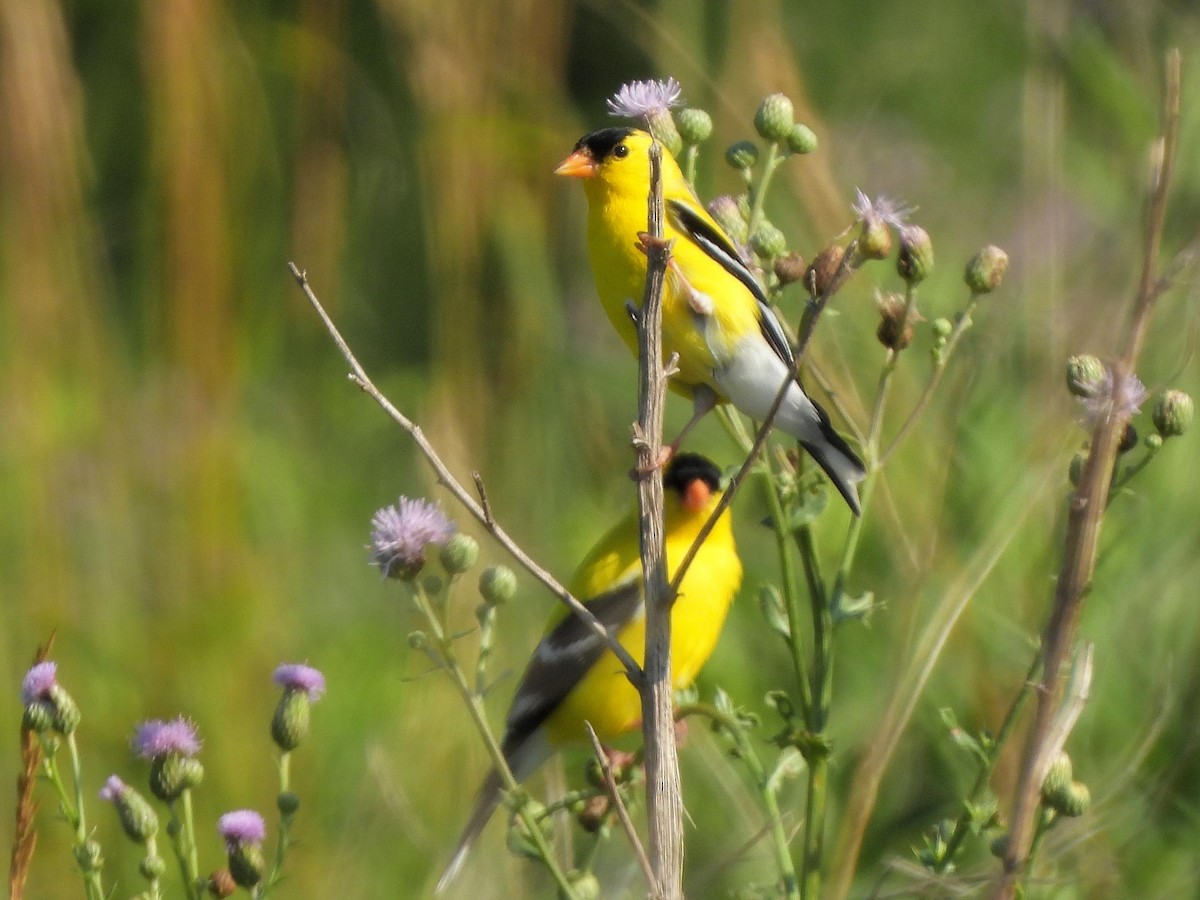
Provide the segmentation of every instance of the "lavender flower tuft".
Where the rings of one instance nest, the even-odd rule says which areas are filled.
[[[273,681],[288,691],[296,691],[305,693],[310,701],[318,701],[326,690],[325,677],[319,670],[305,664],[280,664],[273,673]]]
[[[143,758],[150,759],[169,754],[191,757],[198,753],[202,745],[195,727],[192,723],[181,716],[169,721],[159,720],[148,720],[139,724],[132,743],[135,754]]]
[[[378,510],[372,520],[371,550],[371,563],[379,567],[383,576],[411,580],[419,573],[425,562],[425,550],[431,544],[443,545],[455,532],[455,525],[446,516],[438,505],[420,499],[416,500],[401,496],[395,506],[388,506]]]
[[[644,118],[683,105],[681,84],[671,76],[664,81],[654,80],[641,80],[629,82],[621,86],[615,95],[605,102],[611,116],[626,118]]]

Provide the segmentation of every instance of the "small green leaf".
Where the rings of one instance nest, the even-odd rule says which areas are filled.
[[[791,632],[781,594],[778,588],[771,584],[765,584],[760,587],[759,598],[760,608],[769,627],[786,640],[790,638]]]

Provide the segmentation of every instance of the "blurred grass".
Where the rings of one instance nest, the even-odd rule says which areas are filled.
[[[699,179],[705,197],[737,186],[720,159],[722,142],[745,136],[758,98],[786,90],[823,140],[817,155],[788,165],[769,213],[809,255],[847,224],[853,187],[903,198],[934,237],[939,265],[921,297],[928,319],[956,309],[960,262],[989,240],[1007,247],[1015,262],[1004,290],[986,303],[933,409],[889,469],[855,584],[887,603],[867,627],[844,627],[836,693],[835,822],[862,753],[922,627],[1024,479],[1047,485],[951,636],[886,779],[866,837],[861,893],[945,814],[972,775],[936,715],[948,705],[968,728],[995,728],[1026,666],[1056,572],[1066,461],[1080,437],[1060,376],[1064,354],[1113,348],[1138,265],[1139,192],[1167,41],[1183,47],[1186,79],[1181,161],[1166,246],[1173,252],[1193,239],[1200,200],[1200,122],[1185,99],[1199,92],[1200,21],[1186,3],[929,5],[737,3],[472,3],[467,0],[237,4],[197,1],[0,3],[0,468],[0,657],[12,698],[0,716],[0,771],[17,773],[17,686],[36,645],[56,628],[60,676],[81,704],[89,795],[112,770],[138,782],[126,739],[138,719],[187,713],[205,736],[202,823],[231,807],[273,807],[269,672],[278,661],[309,659],[331,682],[294,771],[303,803],[285,896],[387,896],[427,889],[486,763],[448,689],[403,644],[411,619],[393,587],[378,582],[362,551],[372,511],[401,493],[439,495],[404,437],[345,382],[342,364],[283,270],[295,258],[390,397],[420,422],[459,472],[482,471],[498,516],[535,555],[563,575],[630,498],[625,439],[634,408],[634,369],[598,313],[583,255],[583,198],[548,174],[579,134],[603,122],[602,99],[628,78],[674,73],[718,124]],[[1168,896],[1190,889],[1199,829],[1197,575],[1192,435],[1169,448],[1114,508],[1082,633],[1096,643],[1097,685],[1069,749],[1098,802],[1056,845],[1056,863],[1083,895]],[[741,776],[702,733],[684,751],[691,895],[710,896],[771,871],[761,846],[734,860],[760,823]],[[786,658],[759,626],[756,587],[776,575],[761,499],[748,492],[736,509],[748,583],[701,690],[720,684],[758,712],[764,691],[787,682]],[[879,358],[870,288],[888,278],[868,269],[818,334],[816,355],[855,411],[867,404]],[[1197,392],[1195,274],[1164,299],[1142,379]],[[47,798],[28,897],[76,896],[65,835]],[[548,889],[505,855],[494,825],[463,888],[492,895]],[[552,602],[529,584],[524,600],[503,614],[496,672],[521,665]],[[98,802],[91,811],[122,896],[136,890],[135,858]],[[696,447],[731,463],[730,446],[712,420],[698,430]],[[917,346],[896,395],[911,397],[922,382],[924,346]],[[218,865],[216,829],[201,825],[203,858]],[[827,549],[840,541],[840,510],[821,534]],[[1016,773],[1009,753],[995,779],[1004,791]],[[511,677],[492,698],[498,721]]]

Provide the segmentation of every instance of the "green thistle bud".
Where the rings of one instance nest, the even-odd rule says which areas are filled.
[[[863,218],[858,239],[858,250],[862,257],[868,260],[885,258],[890,254],[893,247],[893,236],[890,228],[881,216],[874,214],[869,214]]]
[[[805,278],[805,284],[812,297],[819,297],[826,293],[832,285],[841,267],[845,252],[844,248],[837,244],[833,244],[821,251],[813,260],[806,271]]]
[[[38,734],[43,734],[53,727],[55,719],[55,710],[53,704],[47,699],[36,699],[27,704],[24,709],[23,718],[23,728]]]
[[[81,714],[80,709],[68,692],[56,683],[51,689],[49,697],[53,707],[53,719],[52,726],[54,730],[65,736],[72,734],[81,721]]]
[[[599,882],[595,875],[590,871],[571,870],[567,875],[567,879],[571,886],[573,895],[580,900],[599,900],[602,894]]]
[[[747,239],[747,221],[741,211],[738,201],[729,195],[720,195],[710,202],[707,208],[709,213],[725,232],[728,237],[738,244],[744,244]]]
[[[1063,816],[1072,818],[1082,816],[1090,806],[1091,800],[1090,791],[1086,784],[1074,781],[1063,795],[1061,806],[1055,806],[1056,810]]]
[[[272,738],[281,751],[288,752],[297,749],[309,731],[311,703],[308,694],[301,690],[285,690],[277,706],[271,722],[270,729]]]
[[[774,274],[783,287],[803,279],[806,269],[805,261],[798,251],[791,251],[775,259],[773,266]]]
[[[485,602],[495,606],[503,605],[515,595],[517,587],[517,581],[515,573],[508,567],[501,565],[487,567],[482,573],[479,582],[479,591]]]
[[[663,107],[649,111],[646,117],[647,124],[650,132],[664,147],[673,156],[677,156],[682,149],[683,142],[669,108]]]
[[[992,292],[1001,284],[1009,262],[1008,255],[1000,248],[989,244],[979,251],[968,263],[964,272],[964,281],[974,294],[983,294]]]
[[[103,866],[104,860],[101,845],[93,840],[87,840],[81,845],[75,848],[74,854],[80,869],[85,875],[99,871]]]
[[[801,123],[795,123],[789,131],[787,137],[787,144],[790,151],[795,154],[808,154],[813,152],[817,149],[819,144],[817,136],[808,126]]]
[[[758,148],[751,141],[740,141],[731,145],[726,151],[725,158],[727,163],[733,168],[743,172],[751,168],[757,163],[759,156]]]
[[[479,552],[479,546],[477,541],[469,535],[460,533],[455,535],[442,546],[439,556],[442,565],[449,574],[454,575],[463,574],[474,566],[478,558]]]
[[[154,880],[162,877],[166,871],[166,863],[164,859],[157,855],[150,855],[141,860],[139,867],[139,872],[146,880]]]
[[[408,646],[413,650],[422,651],[426,649],[429,645],[428,637],[423,631],[415,630],[408,634],[407,639]]]
[[[1109,377],[1107,368],[1097,357],[1090,355],[1077,355],[1069,358],[1066,365],[1066,381],[1068,389],[1072,395],[1085,398],[1091,397],[1104,387]]]
[[[277,796],[276,803],[278,809],[282,817],[289,818],[297,813],[301,805],[301,801],[298,795],[290,791],[284,791]]]
[[[239,843],[230,848],[228,854],[229,871],[235,883],[244,888],[252,888],[260,882],[265,870],[265,860],[261,846],[254,843]]]
[[[944,344],[952,332],[953,326],[948,318],[940,317],[932,321],[931,328],[935,341],[940,344]]]
[[[913,314],[907,311],[905,299],[896,293],[881,294],[877,299],[877,307],[880,314],[880,321],[876,333],[877,338],[883,346],[894,351],[903,350],[911,344],[914,335]]]
[[[1070,788],[1073,778],[1073,767],[1069,756],[1064,752],[1060,752],[1051,763],[1042,785],[1041,792],[1043,799],[1049,804],[1053,805],[1053,798],[1060,795]]]
[[[760,104],[754,118],[754,125],[760,136],[769,141],[780,143],[787,141],[794,122],[794,113],[792,101],[785,94],[778,93],[767,96]]]
[[[213,872],[209,877],[206,887],[209,894],[216,898],[227,898],[236,892],[237,885],[228,869],[220,869]]]
[[[771,223],[764,220],[759,225],[750,241],[751,247],[755,254],[762,259],[773,259],[785,253],[787,249],[786,238],[782,232]]]
[[[1180,390],[1172,389],[1164,392],[1156,404],[1152,414],[1152,420],[1159,434],[1164,438],[1183,435],[1191,424],[1194,413],[1194,404],[1190,395]]]
[[[150,773],[150,787],[153,794],[163,802],[171,802],[178,798],[184,790],[192,788],[200,784],[203,779],[204,772],[202,764],[196,759],[173,753],[167,753],[153,758]]]
[[[934,259],[931,241],[928,234],[923,228],[913,225],[905,225],[900,232],[900,247],[897,259],[897,272],[906,283],[915,285],[925,280],[933,266]]]
[[[530,858],[540,858],[532,837],[525,823],[525,818],[514,814],[510,822],[510,826],[507,836],[507,847],[513,854]],[[547,841],[553,840],[553,822],[546,812],[544,805],[527,797],[524,800],[524,808],[535,820],[536,826]]]
[[[1144,439],[1144,444],[1147,450],[1153,453],[1161,449],[1163,442],[1162,436],[1156,433],[1150,433]]]
[[[158,832],[159,823],[157,815],[149,803],[139,792],[125,784],[116,776],[111,776],[100,793],[101,798],[112,802],[123,830],[130,839],[138,843],[144,843]]]
[[[679,134],[684,141],[690,144],[699,144],[709,139],[713,130],[713,124],[710,115],[702,109],[694,108],[685,108],[675,113],[675,120]]]

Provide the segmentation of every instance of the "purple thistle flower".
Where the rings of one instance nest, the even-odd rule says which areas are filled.
[[[1084,409],[1084,424],[1091,431],[1110,416],[1120,416],[1127,419],[1136,414],[1147,397],[1146,388],[1136,374],[1130,373],[1119,381],[1115,379],[1112,369],[1106,366],[1102,377],[1096,381],[1088,395],[1077,397]]]
[[[877,196],[873,201],[860,189],[856,189],[856,201],[851,207],[858,221],[875,219],[896,228],[904,227],[907,219],[917,209],[883,195]]]
[[[273,673],[273,681],[288,691],[301,691],[307,694],[309,701],[316,701],[322,696],[326,688],[324,675],[318,670],[305,664],[280,664]]]
[[[412,499],[401,496],[396,506],[388,506],[378,510],[372,520],[371,550],[371,563],[379,567],[385,577],[413,577],[425,563],[425,548],[431,544],[444,544],[455,532],[456,528],[437,505],[421,499]]]
[[[607,100],[606,104],[610,115],[626,118],[646,118],[682,105],[682,87],[675,78],[669,77],[664,81],[652,80],[634,81],[624,84],[613,97]]]
[[[262,816],[256,811],[245,809],[229,812],[219,817],[217,829],[225,841],[228,850],[232,852],[238,847],[246,844],[259,845],[264,841],[266,834],[265,822]]]
[[[195,726],[181,716],[169,721],[159,720],[149,720],[139,724],[132,743],[133,749],[137,755],[147,759],[152,759],[169,754],[175,754],[187,757],[195,756],[202,747]]]
[[[107,801],[116,803],[128,788],[119,776],[114,774],[109,777],[104,786],[99,793],[100,798]]]
[[[52,690],[56,684],[56,663],[51,661],[45,661],[36,664],[29,669],[23,680],[20,695],[22,705],[27,706],[36,700],[49,698]]]

